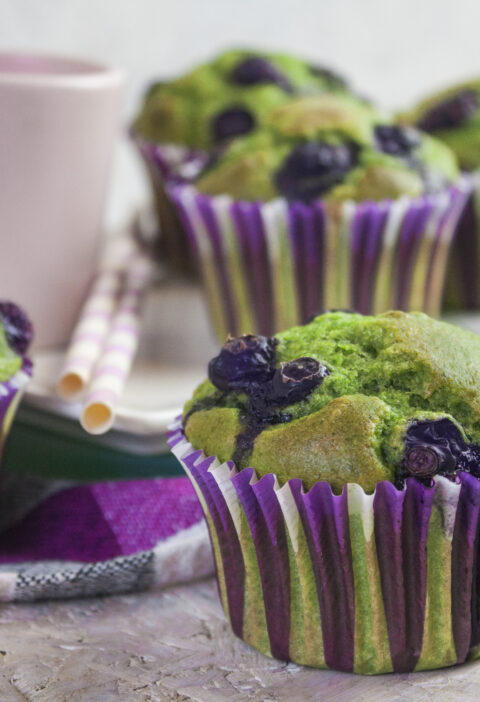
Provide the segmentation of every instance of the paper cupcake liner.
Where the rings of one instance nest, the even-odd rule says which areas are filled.
[[[178,170],[184,170],[184,176],[194,176],[200,167],[206,160],[206,153],[202,151],[195,151],[178,145],[166,144],[157,144],[147,141],[133,131],[129,134],[138,151],[145,166],[152,190],[159,232],[156,248],[158,256],[167,267],[173,271],[187,274],[191,276],[195,274],[196,270],[194,259],[194,253],[188,242],[186,233],[165,191],[165,184],[170,179],[178,180]]]
[[[31,362],[28,358],[24,358],[22,368],[7,381],[0,382],[0,457],[2,455],[11,425],[24,390],[32,374],[32,366]]]
[[[282,199],[266,203],[238,202],[227,196],[211,197],[201,194],[191,185],[169,183],[168,192],[177,209],[202,270],[203,281],[215,329],[222,340],[227,333],[238,334],[248,332],[270,334],[306,321],[326,309],[349,309],[365,313],[376,313],[392,309],[419,310],[436,315],[440,309],[448,255],[458,222],[472,187],[470,179],[466,178],[443,192],[415,199],[403,198],[393,201],[333,204],[319,201],[313,204],[289,203]]]
[[[299,479],[292,479],[280,488],[274,474],[257,479],[253,468],[237,471],[233,462],[223,463],[191,447],[178,420],[169,431],[168,444],[191,480],[202,505],[209,531],[216,563],[218,585],[222,605],[236,635],[268,656],[311,666],[367,674],[420,671],[458,664],[480,655],[480,577],[478,571],[479,537],[480,481],[463,472],[458,484],[439,476],[431,489],[410,478],[402,491],[389,482],[379,482],[373,495],[367,495],[359,485],[347,484],[340,496],[334,496],[328,483],[318,483],[306,494]]]
[[[480,309],[480,170],[471,176],[473,188],[458,225],[457,234],[453,243],[447,270],[447,278],[444,302],[447,309],[465,309],[476,310]]]

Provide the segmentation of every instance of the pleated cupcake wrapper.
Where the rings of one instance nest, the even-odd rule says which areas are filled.
[[[472,188],[470,178],[463,178],[456,185],[438,194],[415,199],[403,198],[393,201],[333,204],[319,201],[313,204],[289,203],[282,199],[266,203],[238,202],[227,196],[210,197],[199,193],[192,185],[169,184],[167,190],[178,211],[202,270],[202,275],[214,326],[219,338],[224,339],[227,333],[257,332],[270,334],[303,322],[325,309],[350,309],[365,313],[376,313],[390,309],[421,310],[436,315],[440,308],[448,254],[458,221]]]
[[[157,244],[158,255],[166,266],[177,272],[192,274],[197,272],[193,258],[194,253],[188,241],[187,236],[167,195],[165,189],[166,182],[171,179],[178,181],[177,173],[179,169],[183,171],[185,177],[194,177],[201,165],[205,163],[207,158],[206,152],[189,149],[178,145],[168,144],[155,144],[142,138],[132,130],[130,136],[137,149],[146,168],[152,190],[160,235]]]
[[[177,421],[169,432],[169,445],[191,480],[202,505],[210,533],[216,564],[221,603],[236,635],[265,654],[287,661],[318,667],[367,674],[416,671],[452,665],[480,656],[478,541],[480,481],[462,472],[460,485],[439,476],[431,489],[410,478],[401,492],[388,482],[379,483],[373,495],[366,495],[360,485],[348,484],[340,496],[334,496],[328,483],[318,483],[306,494],[299,479],[292,479],[280,488],[274,475],[267,475],[258,480],[252,468],[237,471],[233,462],[223,463],[192,448]]]
[[[459,222],[457,235],[454,240],[447,270],[447,278],[445,298],[445,303],[448,308],[480,310],[480,171],[478,171],[471,176],[472,190]]]
[[[2,454],[9,431],[25,387],[31,377],[32,371],[32,364],[28,358],[24,358],[22,368],[13,375],[8,381],[0,382],[0,456]]]

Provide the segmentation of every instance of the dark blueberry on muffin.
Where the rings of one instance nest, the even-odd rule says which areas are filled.
[[[250,56],[240,61],[233,69],[230,75],[230,80],[237,85],[253,85],[269,83],[278,84],[285,92],[292,93],[294,90],[292,85],[286,76],[280,71],[267,59],[259,56]]]
[[[250,111],[241,107],[231,107],[214,116],[212,123],[213,142],[221,142],[229,139],[237,135],[248,133],[255,127],[255,120]]]
[[[303,357],[289,362],[283,363],[275,372],[272,381],[273,400],[282,404],[288,404],[302,400],[310,394],[323,380],[329,374],[329,370],[316,359],[307,357]]]
[[[26,352],[31,342],[33,335],[33,327],[28,317],[23,309],[14,303],[6,301],[0,301],[0,316],[7,339],[10,345],[17,353],[22,354]]]
[[[265,382],[272,377],[274,370],[276,340],[262,336],[249,334],[239,337],[227,339],[218,356],[211,360],[209,366],[209,379],[219,389],[225,391],[229,390],[246,391],[252,383]]]
[[[413,149],[419,146],[421,138],[418,132],[412,128],[395,125],[377,125],[374,130],[376,143],[379,149],[385,153],[397,156],[409,156]]]
[[[470,120],[477,110],[479,105],[479,101],[477,93],[472,90],[465,90],[443,100],[437,103],[424,113],[417,123],[418,127],[423,130],[429,132],[434,132],[446,129],[456,128],[466,124]]]
[[[274,179],[279,192],[288,199],[309,202],[317,198],[342,181],[346,173],[354,167],[356,160],[356,148],[352,145],[336,145],[319,142],[306,142],[294,148],[276,173]]]

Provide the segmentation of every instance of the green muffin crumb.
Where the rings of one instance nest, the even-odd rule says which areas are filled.
[[[434,422],[446,418],[465,441],[480,445],[480,337],[473,333],[433,319],[422,313],[389,312],[375,316],[333,312],[316,317],[310,324],[293,328],[276,335],[275,366],[278,370],[286,363],[307,357],[313,359],[325,369],[322,381],[299,400],[283,405],[275,420],[256,428],[249,451],[241,455],[238,468],[253,465],[258,475],[274,472],[281,483],[291,478],[301,478],[306,489],[322,479],[329,482],[336,493],[348,482],[355,482],[371,493],[380,479],[395,482],[405,454],[405,436],[410,427],[420,422]],[[201,385],[194,396],[197,410],[192,413],[192,401],[185,406],[185,434],[194,447],[219,456],[221,461],[233,459],[238,446],[238,438],[245,435],[251,422],[251,405],[245,392],[219,389],[209,382]]]
[[[240,136],[233,140],[227,149],[200,174],[195,186],[202,192],[211,196],[226,193],[239,200],[266,201],[279,197],[308,203],[322,197],[334,201],[352,200],[356,201],[394,199],[404,195],[415,197],[441,189],[458,178],[459,172],[455,156],[445,144],[430,136],[412,128],[393,125],[391,117],[347,94],[325,94],[296,99],[271,111],[265,119],[262,128],[250,135]]]
[[[172,143],[199,149],[208,149],[229,136],[254,130],[263,123],[270,110],[289,101],[295,95],[306,95],[325,91],[346,92],[348,88],[342,78],[330,71],[320,68],[301,58],[281,53],[269,53],[253,50],[234,49],[225,52],[175,80],[153,83],[146,93],[141,110],[134,123],[134,128],[137,133],[150,141],[158,143]],[[230,111],[234,111],[231,122],[226,124],[224,133],[222,129],[218,130],[218,119]]]

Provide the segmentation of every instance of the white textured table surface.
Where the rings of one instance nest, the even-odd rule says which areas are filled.
[[[427,673],[365,677],[305,668],[272,660],[260,654],[233,636],[218,602],[215,583],[209,580],[162,591],[151,591],[133,595],[71,601],[4,605],[0,611],[0,702],[154,702],[167,700],[205,702],[273,702],[362,702],[428,702],[479,702],[480,662]]]

